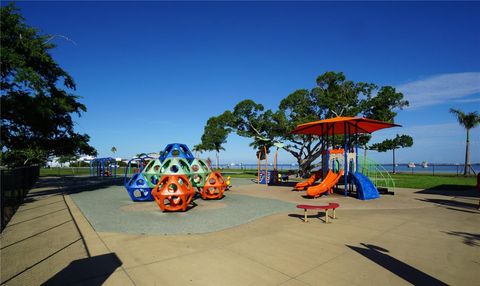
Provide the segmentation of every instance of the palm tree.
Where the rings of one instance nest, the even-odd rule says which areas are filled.
[[[462,126],[467,130],[466,143],[466,148],[464,168],[464,175],[470,175],[470,129],[474,128],[480,124],[480,115],[476,111],[474,112],[466,113],[458,109],[451,108],[449,112],[456,116],[459,123]]]
[[[115,154],[117,151],[116,147],[114,145],[111,149],[111,151],[115,157]]]
[[[195,151],[195,157],[199,158],[199,155],[205,151],[203,146],[200,144],[202,143],[195,145],[194,146],[192,150],[194,153]]]

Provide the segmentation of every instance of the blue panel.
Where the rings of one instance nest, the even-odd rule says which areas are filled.
[[[117,164],[115,159],[110,157],[106,157],[108,158],[97,158],[93,159],[90,163],[90,175],[102,176],[111,176],[113,175],[116,179],[116,176]],[[106,173],[106,169],[110,173],[108,174]],[[112,165],[113,162],[113,167]]]
[[[360,173],[356,172],[357,173],[349,173],[352,178],[356,186],[357,198],[361,200],[366,200],[375,199],[380,197],[378,190],[368,177]]]

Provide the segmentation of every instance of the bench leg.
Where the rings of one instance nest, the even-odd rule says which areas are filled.
[[[325,212],[325,223],[328,223],[328,217],[329,217],[328,213],[328,209],[326,209]]]
[[[334,207],[333,212],[333,219],[336,219],[336,214],[335,210],[336,210]]]
[[[307,219],[307,209],[304,209],[304,222],[305,222],[309,221]]]

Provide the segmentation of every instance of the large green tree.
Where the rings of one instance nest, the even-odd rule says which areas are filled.
[[[215,151],[216,155],[216,168],[219,168],[219,154],[221,150],[225,150],[222,145],[228,141],[226,141],[228,134],[232,131],[228,128],[226,128],[220,117],[213,117],[208,120],[206,125],[204,129],[204,133],[201,138],[201,143],[194,146],[196,151]]]
[[[80,115],[86,111],[86,107],[78,101],[79,97],[71,93],[76,87],[73,78],[55,62],[50,52],[55,46],[51,41],[53,36],[42,34],[36,29],[27,25],[24,19],[14,5],[10,4],[1,8],[0,60],[1,64],[0,72],[1,76],[0,86],[1,90],[1,141],[2,164],[14,166],[19,165],[42,164],[51,156],[69,156],[81,154],[96,154],[95,149],[89,145],[89,136],[75,132],[72,114]]]
[[[395,138],[391,139],[387,139],[379,143],[373,144],[370,148],[371,150],[375,150],[379,152],[385,152],[391,150],[392,150],[393,162],[393,173],[396,173],[396,165],[395,150],[400,148],[404,148],[411,147],[413,144],[413,139],[411,136],[407,135],[401,135],[397,134]]]
[[[232,110],[228,110],[218,116],[210,118],[204,130],[208,129],[212,118],[216,118],[215,122],[223,123],[214,129],[228,135],[231,130],[240,136],[253,139],[252,147],[256,148],[271,147],[276,142],[285,142],[284,149],[297,159],[300,175],[305,175],[310,169],[314,161],[319,158],[324,147],[317,136],[289,134],[298,124],[339,116],[355,116],[360,115],[368,118],[392,122],[397,114],[395,110],[408,106],[408,101],[403,99],[403,94],[388,86],[379,88],[374,84],[347,80],[344,74],[340,72],[327,72],[317,77],[316,86],[311,89],[298,89],[279,102],[279,108],[275,111],[265,110],[264,106],[249,99],[239,102]],[[366,146],[369,137],[364,135],[358,142]]]
[[[464,175],[471,175],[470,156],[470,129],[474,128],[480,124],[480,115],[476,111],[474,112],[466,113],[458,109],[451,108],[449,112],[455,115],[459,124],[465,128],[467,132],[466,137],[466,149],[465,154],[464,171]]]

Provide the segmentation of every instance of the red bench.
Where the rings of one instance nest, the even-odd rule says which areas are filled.
[[[317,205],[308,205],[302,204],[295,206],[300,209],[304,209],[304,222],[306,222],[308,221],[307,216],[307,211],[310,210],[325,210],[325,223],[328,223],[328,210],[332,210],[333,211],[333,215],[332,218],[335,219],[336,219],[336,215],[335,211],[340,205],[337,203],[329,203],[329,205],[325,205],[321,206]]]

